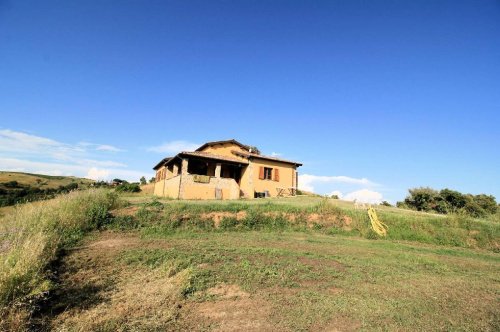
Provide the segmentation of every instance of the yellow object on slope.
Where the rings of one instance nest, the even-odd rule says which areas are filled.
[[[374,209],[370,206],[368,210],[368,215],[370,219],[372,227],[372,228],[378,235],[382,236],[386,236],[387,234],[387,225],[386,225],[378,219],[378,217]]]

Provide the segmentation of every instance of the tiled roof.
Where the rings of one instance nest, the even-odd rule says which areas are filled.
[[[250,147],[241,143],[234,139],[229,139],[231,140],[225,140],[208,142],[199,147],[196,151],[200,151],[207,147],[208,146],[217,145],[219,144],[232,143],[241,147],[247,150],[250,148]]]
[[[198,151],[191,152],[185,151],[178,154],[181,155],[197,157],[215,160],[217,160],[236,163],[243,164],[248,164],[248,162],[239,158],[236,157],[226,156],[210,153],[206,152]]]
[[[172,159],[172,157],[169,157],[162,159],[158,164],[153,167],[153,170],[157,170],[158,169],[166,163]]]
[[[297,165],[298,166],[302,166],[302,164],[297,162],[292,161],[274,157],[257,154],[233,150],[232,153],[234,154],[243,156],[247,158],[254,158],[268,160],[280,162]]]

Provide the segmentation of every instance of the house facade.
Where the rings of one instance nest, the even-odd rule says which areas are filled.
[[[296,194],[298,183],[298,174],[297,170],[302,164],[292,161],[262,155],[252,147],[243,144],[235,140],[226,140],[206,143],[194,151],[184,151],[173,157],[164,158],[153,168],[156,172],[154,195],[168,197],[176,199],[233,199],[263,197],[292,196]]]

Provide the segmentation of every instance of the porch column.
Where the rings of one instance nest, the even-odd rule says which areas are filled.
[[[182,175],[186,175],[188,172],[188,159],[185,158],[183,159],[182,160],[181,173]]]
[[[299,174],[296,170],[295,177],[296,180],[295,181],[295,189],[298,190],[298,184]]]
[[[220,178],[221,176],[221,163],[217,163],[216,165],[215,172],[215,176],[216,178]]]

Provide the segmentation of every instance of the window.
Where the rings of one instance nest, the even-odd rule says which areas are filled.
[[[272,170],[274,169],[270,168],[264,167],[264,179],[268,180],[272,180]]]

